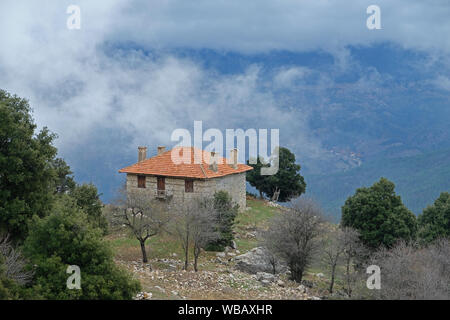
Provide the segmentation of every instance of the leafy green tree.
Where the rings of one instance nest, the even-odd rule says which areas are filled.
[[[247,172],[247,181],[260,192],[260,197],[264,192],[270,199],[275,195],[273,194],[279,193],[276,201],[285,202],[297,197],[304,193],[306,189],[306,184],[303,176],[301,176],[299,172],[301,167],[296,161],[295,155],[288,149],[280,146],[279,150],[278,161],[279,167],[277,173],[273,175],[261,175],[261,169],[266,165],[259,158],[256,164],[248,164],[255,169]]]
[[[102,209],[103,205],[100,199],[96,186],[92,184],[84,184],[73,187],[69,195],[74,198],[78,207],[82,209],[82,211],[86,213],[88,217],[88,220],[94,227],[99,228],[103,231],[103,234],[106,234],[108,230],[108,223],[106,217],[102,213]]]
[[[54,192],[59,194],[63,194],[71,191],[75,188],[76,184],[72,175],[73,173],[70,168],[65,161],[61,158],[57,158],[50,162],[55,172],[54,185]]]
[[[57,151],[52,144],[55,137],[47,128],[42,129],[39,133],[35,134],[36,126],[31,116],[31,110],[27,100],[11,95],[4,90],[0,90],[0,230],[8,233],[15,239],[23,239],[27,232],[27,223],[34,214],[42,218],[50,211],[53,199],[51,189],[54,185],[55,173],[51,165]]]
[[[417,229],[417,222],[414,214],[405,207],[401,200],[401,197],[395,194],[395,184],[385,178],[381,179],[368,188],[365,187],[357,189],[355,194],[347,199],[342,209],[342,217],[341,224],[345,227],[352,227],[360,232],[360,238],[363,243],[370,248],[375,249],[381,246],[392,247],[399,239],[409,240],[415,238]]]
[[[444,191],[435,201],[433,205],[429,206],[423,210],[423,213],[418,217],[419,231],[419,238],[421,238],[423,242],[429,243],[439,238],[445,238],[450,237],[450,193]]]
[[[206,250],[213,251],[223,251],[226,246],[231,246],[232,240],[234,239],[233,232],[233,226],[239,209],[239,205],[233,203],[232,198],[226,191],[219,191],[214,194],[213,200],[216,217],[215,221],[218,229],[217,231],[219,235],[212,241],[206,246]]]
[[[262,200],[263,198],[263,192],[264,186],[266,179],[267,176],[263,175],[261,175],[261,169],[265,166],[262,162],[260,157],[258,157],[256,163],[257,164],[250,164],[247,160],[247,164],[253,167],[253,170],[247,171],[246,175],[246,179],[250,184],[250,185],[254,187],[259,191],[259,195]]]
[[[102,239],[100,229],[91,227],[86,214],[79,208],[71,197],[63,195],[56,203],[50,215],[40,219],[35,217],[30,229],[30,233],[24,244],[24,252],[30,260],[30,265],[34,267],[35,277],[34,290],[46,299],[131,299],[140,288],[139,283],[131,278],[129,274],[122,270],[114,264],[112,251]],[[81,272],[81,289],[67,289],[66,283],[69,276],[66,272],[68,265],[75,265],[79,267]]]

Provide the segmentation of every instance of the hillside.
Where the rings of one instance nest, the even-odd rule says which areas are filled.
[[[396,186],[396,191],[402,198],[407,207],[416,214],[421,213],[422,209],[429,205],[438,197],[441,192],[450,190],[450,148],[438,151],[430,152],[415,156],[393,158],[381,157],[344,172],[319,175],[309,175],[305,177],[308,185],[308,194],[319,201],[325,209],[338,219],[340,218],[340,208],[344,203],[347,197],[353,194],[357,188],[371,185],[381,177],[385,177],[394,182]]]
[[[183,252],[179,242],[167,234],[155,236],[149,243],[149,264],[142,264],[139,243],[125,232],[127,230],[118,230],[106,238],[116,253],[116,262],[124,266],[140,280],[144,293],[139,297],[157,299],[299,299],[314,299],[325,294],[328,280],[321,275],[317,276],[314,272],[324,272],[313,266],[304,277],[313,287],[309,289],[288,279],[286,274],[281,275],[268,286],[261,283],[256,276],[239,271],[234,268],[234,256],[247,252],[258,245],[257,232],[265,227],[269,219],[278,213],[279,209],[267,205],[267,202],[254,199],[248,199],[247,204],[248,210],[239,214],[237,218],[234,230],[237,249],[221,254],[214,252],[203,252],[199,260],[199,272],[194,272],[191,264],[188,271],[183,271]]]

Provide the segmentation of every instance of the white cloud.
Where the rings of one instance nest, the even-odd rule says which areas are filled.
[[[349,45],[368,45],[382,41],[392,41],[406,48],[450,52],[450,40],[447,36],[450,30],[450,6],[447,0],[436,0],[432,4],[418,0],[379,0],[375,3],[381,8],[381,21],[382,30],[367,30],[366,23],[368,6],[374,4],[372,0],[349,0],[343,1],[311,0],[307,1],[289,0],[271,1],[267,0],[229,1],[214,1],[204,0],[194,1],[174,0],[168,1],[152,0],[130,1],[125,14],[114,27],[114,38],[133,40],[151,47],[185,47],[223,49],[244,52],[260,52],[274,49],[300,51],[323,49],[329,51],[334,51]],[[135,32],[138,25],[140,32]]]
[[[167,143],[172,130],[178,127],[191,127],[194,120],[203,120],[207,127],[230,128],[243,127],[280,128],[281,137],[286,143],[300,145],[302,154],[317,155],[321,152],[320,142],[310,136],[307,122],[311,105],[283,100],[273,91],[280,87],[302,89],[304,84],[300,81],[312,71],[298,66],[281,68],[267,83],[262,83],[260,67],[255,65],[241,74],[229,75],[217,75],[186,59],[176,58],[170,55],[154,58],[140,51],[108,49],[111,44],[135,43],[137,47],[154,50],[179,47],[233,50],[243,53],[266,52],[273,49],[294,51],[325,50],[335,57],[336,69],[346,69],[352,62],[346,45],[369,45],[382,41],[392,41],[402,46],[447,55],[450,49],[450,32],[449,7],[447,1],[435,1],[432,6],[420,1],[377,1],[382,11],[382,30],[369,31],[366,27],[366,8],[372,1],[349,0],[345,2],[320,0],[308,1],[289,0],[271,1],[186,1],[182,0],[150,1],[78,1],[82,15],[81,30],[67,30],[66,25],[68,1],[1,1],[0,37],[2,41],[0,52],[0,87],[30,99],[39,125],[46,125],[59,134],[58,146],[63,150],[81,148],[98,128],[113,128],[133,137],[130,146],[148,143],[150,139]],[[332,85],[332,80],[319,74],[317,91]]]
[[[435,79],[430,82],[438,88],[443,90],[450,91],[450,78],[442,75],[440,75]]]
[[[308,68],[304,67],[291,67],[289,68],[283,68],[276,74],[274,78],[274,82],[275,86],[280,87],[291,87],[295,81],[301,80],[302,79],[307,76],[310,71]]]

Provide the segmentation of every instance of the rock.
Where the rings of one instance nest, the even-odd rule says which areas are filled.
[[[228,252],[232,250],[232,248],[228,246],[226,246],[224,250],[226,251],[224,252]]]
[[[215,254],[217,255],[215,256],[220,257],[225,257],[226,256],[225,252],[219,252]]]
[[[324,274],[322,273],[318,273],[317,272],[316,277],[321,278],[325,277],[324,276]]]
[[[169,264],[168,267],[168,269],[172,271],[176,271],[177,269],[177,267],[175,265],[171,264]]]
[[[268,273],[264,272],[257,272],[256,277],[258,281],[266,280],[270,282],[274,282],[276,278],[273,274]]]
[[[231,248],[236,250],[237,249],[237,245],[235,241],[233,239],[231,242]]]
[[[284,281],[280,280],[278,280],[277,283],[277,285],[281,287],[285,287],[285,285]]]
[[[228,295],[233,294],[234,291],[232,291],[234,290],[228,287],[223,287],[221,290],[223,293]]]
[[[272,273],[273,269],[272,265],[270,262],[269,256],[266,251],[264,247],[257,247],[244,254],[236,256],[235,259],[236,263],[235,268],[241,271],[253,274],[260,272]],[[286,265],[279,262],[278,263],[276,272],[284,273],[287,269]]]
[[[269,201],[267,202],[268,206],[269,206],[278,208],[281,207],[280,205],[275,202],[271,201]]]
[[[256,238],[256,232],[246,232],[244,235],[245,238]]]
[[[140,292],[136,295],[135,299],[138,300],[150,300],[152,297],[152,293],[150,292]]]
[[[240,251],[239,250],[235,250],[236,255],[237,254],[240,254]]]
[[[143,294],[143,298],[146,299],[151,299],[152,295],[152,293],[144,292]]]
[[[260,281],[263,286],[270,286],[271,282],[271,281],[264,279]]]
[[[232,257],[236,256],[236,254],[231,252],[228,252],[227,254],[228,256],[232,256]]]
[[[178,294],[178,292],[176,291],[171,291],[172,294],[177,296]]]
[[[311,281],[307,280],[303,280],[302,279],[301,284],[308,288],[312,288],[314,287],[314,283]]]
[[[227,265],[228,265],[228,261],[224,260],[220,259],[222,258],[217,257],[214,262],[218,264]],[[230,258],[230,260],[232,259],[234,258]]]
[[[172,253],[173,258],[174,257],[177,257],[177,254],[176,253]]]
[[[298,291],[303,294],[303,293],[307,293],[308,291],[308,290],[304,285],[300,284],[297,288]]]

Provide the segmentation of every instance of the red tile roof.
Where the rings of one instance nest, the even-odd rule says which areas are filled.
[[[232,168],[230,164],[228,164],[226,159],[219,156],[216,156],[218,164],[217,165],[218,170],[215,172],[209,168],[209,161],[212,153],[192,147],[176,147],[171,150],[119,170],[120,173],[125,173],[151,175],[196,178],[204,179],[220,177],[232,174],[245,172],[253,169],[252,167],[244,164],[238,164],[236,169]],[[172,159],[179,155],[182,160],[184,155],[188,161],[190,153],[190,163],[175,163]],[[203,155],[201,163],[194,163],[194,157],[197,151],[197,155]]]

